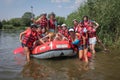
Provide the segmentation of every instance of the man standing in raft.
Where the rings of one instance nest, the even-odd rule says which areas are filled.
[[[37,31],[37,26],[33,24],[29,27],[31,28],[29,28],[23,32],[20,33],[20,38],[19,36],[20,41],[22,44],[22,46],[24,49],[28,63],[30,60],[30,51],[31,51],[33,47],[33,43],[37,40],[37,33],[36,29]]]

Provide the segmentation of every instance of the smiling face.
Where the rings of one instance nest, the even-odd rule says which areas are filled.
[[[37,28],[36,27],[32,27],[31,30],[33,31],[37,31]]]
[[[43,31],[42,30],[41,27],[37,28],[38,33],[39,32]]]
[[[54,15],[50,15],[50,19],[54,19],[56,17]]]
[[[83,19],[84,21],[88,21],[88,16],[84,16]]]
[[[74,22],[73,20],[74,26],[76,26],[78,25],[78,22],[75,20]]]

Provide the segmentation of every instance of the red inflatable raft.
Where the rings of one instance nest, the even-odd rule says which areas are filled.
[[[33,49],[31,56],[36,58],[43,59],[51,58],[55,57],[66,56],[73,56],[77,54],[75,53],[74,52],[69,43],[69,41],[51,41],[53,42],[48,42],[42,45],[38,46],[37,47]]]

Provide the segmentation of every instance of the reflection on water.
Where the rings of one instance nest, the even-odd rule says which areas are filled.
[[[45,79],[50,80],[48,79],[53,80],[73,80],[80,79],[82,74],[86,72],[87,71],[85,67],[89,67],[85,65],[87,64],[85,64],[81,62],[77,59],[73,58],[74,59],[70,59],[56,60],[57,59],[53,60],[41,60],[33,59],[28,63],[25,65],[24,64],[24,68],[21,73],[22,73],[23,77],[30,77],[36,80],[36,79],[47,80]]]
[[[18,37],[20,31],[11,30],[7,31],[0,31],[0,80],[120,80],[120,61],[120,50],[115,50],[108,54],[104,53],[100,50],[98,51],[96,56],[95,57],[93,56],[88,65],[78,59],[77,57],[69,58],[50,59],[46,60],[41,60],[32,58],[30,62],[28,63],[26,63],[25,55],[20,54],[16,55],[13,54],[13,50],[21,45],[20,44]]]

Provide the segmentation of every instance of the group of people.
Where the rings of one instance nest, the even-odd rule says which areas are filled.
[[[40,18],[37,19],[39,20],[35,20],[33,19],[32,18],[33,24],[23,32],[20,33],[20,42],[22,43],[22,47],[23,47],[26,54],[27,60],[28,61],[30,61],[30,52],[35,46],[43,44],[46,42],[53,41],[60,41],[64,40],[69,41],[71,45],[74,50],[74,51],[78,52],[79,56],[79,59],[83,59],[84,56],[84,60],[87,64],[88,63],[88,59],[87,55],[88,49],[94,54],[95,54],[95,45],[97,40],[96,31],[96,30],[99,26],[99,24],[94,21],[92,21],[87,17],[89,16],[84,16],[82,21],[80,21],[80,22],[75,19],[73,21],[74,26],[73,28],[69,28],[69,30],[66,24],[58,25],[57,26],[57,22],[55,18],[55,14],[53,13],[52,12],[49,16],[49,19],[46,18],[47,14],[45,13],[43,13]]]

